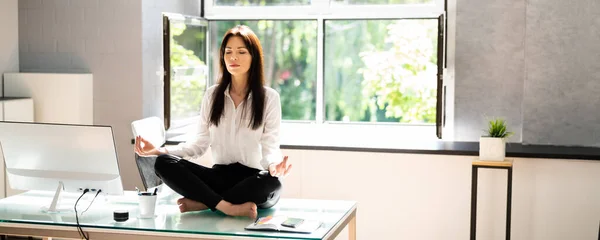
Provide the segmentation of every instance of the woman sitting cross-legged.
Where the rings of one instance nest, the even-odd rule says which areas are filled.
[[[156,156],[155,171],[164,183],[184,197],[177,201],[181,212],[205,210],[219,211],[232,216],[247,216],[254,219],[257,215],[257,208],[269,208],[275,205],[279,199],[282,185],[279,178],[288,174],[292,165],[287,163],[287,156],[282,158],[279,146],[279,135],[281,119],[281,106],[279,94],[274,90],[264,85],[262,50],[259,40],[247,26],[236,26],[228,31],[223,38],[220,49],[220,77],[218,84],[207,89],[201,105],[198,133],[194,139],[176,146],[169,146],[165,148],[157,148],[141,136],[136,136],[134,151],[141,156]],[[211,145],[214,165],[210,168],[189,161],[182,158],[202,156]]]

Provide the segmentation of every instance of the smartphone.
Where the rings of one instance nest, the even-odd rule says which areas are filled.
[[[295,228],[301,224],[302,224],[304,220],[299,218],[288,218],[280,225],[287,227]]]

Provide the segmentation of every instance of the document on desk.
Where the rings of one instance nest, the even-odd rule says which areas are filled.
[[[319,221],[308,220],[304,220],[299,223],[292,226],[286,224],[286,222],[289,222],[289,218],[286,216],[266,216],[258,219],[253,223],[244,228],[247,230],[268,231],[290,232],[293,233],[311,233],[319,228],[323,223]]]

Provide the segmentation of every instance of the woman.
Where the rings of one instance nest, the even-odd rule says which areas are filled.
[[[276,91],[264,85],[262,48],[259,39],[248,26],[236,26],[228,31],[223,38],[220,49],[220,78],[218,84],[207,89],[201,108],[199,129],[195,140],[165,148],[157,148],[140,136],[136,137],[135,152],[141,156],[158,155],[155,165],[156,174],[171,188],[184,197],[177,201],[181,212],[205,210],[205,209],[218,210],[230,216],[247,216],[254,219],[257,215],[257,208],[270,208],[278,201],[281,184],[279,178],[287,175],[292,166],[287,164],[287,155],[282,161],[279,146],[279,131],[281,119],[281,107],[279,95]],[[187,157],[198,157],[204,154],[210,144],[215,165],[209,168],[181,159]]]

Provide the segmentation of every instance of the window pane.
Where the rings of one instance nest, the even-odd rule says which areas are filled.
[[[239,24],[247,25],[257,34],[263,48],[265,83],[280,93],[282,106],[282,119],[287,120],[315,120],[316,88],[316,82],[317,24],[316,20],[261,20],[259,21],[211,21],[210,25],[211,45],[211,79],[216,82],[219,69],[219,47],[226,31]]]
[[[434,3],[434,0],[332,0],[331,4],[342,5],[358,5],[365,4],[363,5],[393,4],[430,4]]]
[[[194,123],[193,118],[198,116],[202,100],[206,86],[206,45],[207,25],[200,22],[195,22],[188,19],[187,21],[179,20],[171,20],[170,30],[171,34],[170,46],[171,54],[170,59],[171,63],[170,100],[171,123],[169,128],[176,128],[189,123]]]
[[[412,19],[410,20],[326,20],[325,25],[325,100],[326,120],[331,121],[390,122],[413,123],[435,123],[436,99],[437,19]]]
[[[312,0],[215,0],[215,5],[226,6],[280,6],[301,5],[310,5],[311,1]]]

